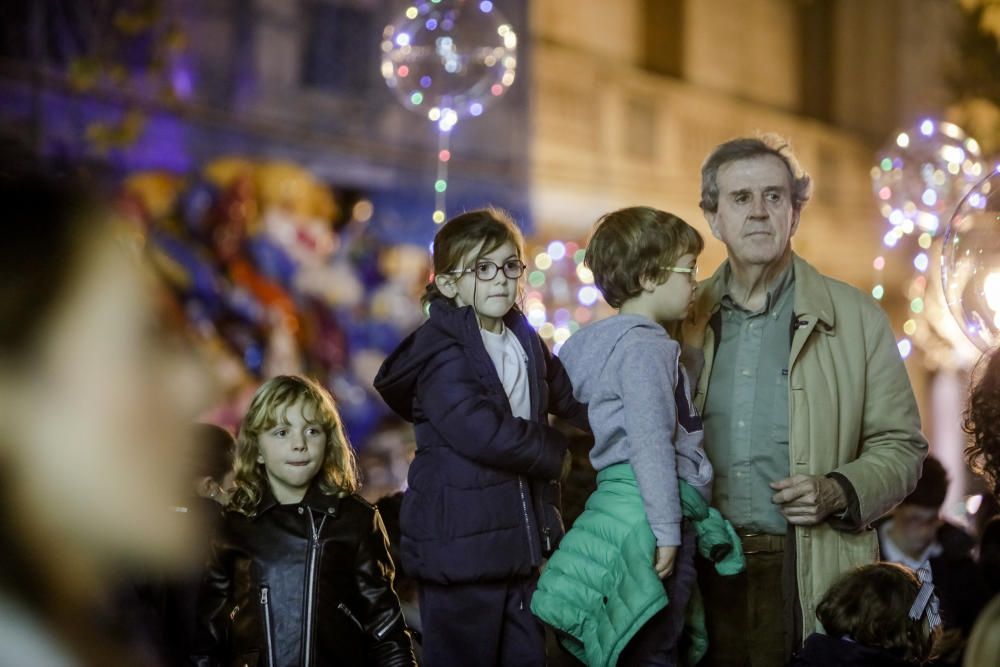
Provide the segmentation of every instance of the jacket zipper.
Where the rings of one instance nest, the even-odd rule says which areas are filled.
[[[317,528],[310,508],[305,508],[308,515],[311,535],[307,568],[306,593],[305,634],[303,645],[303,667],[308,667],[312,661],[313,625],[313,618],[315,603],[315,590],[316,570],[319,558],[319,536],[326,519],[326,514],[322,516],[319,526]]]
[[[381,641],[388,632],[402,616],[402,610],[398,610],[391,618],[387,620],[378,628],[374,632],[375,640]]]
[[[536,563],[535,545],[532,533],[532,526],[528,511],[528,506],[524,478],[518,475],[519,490],[521,502],[529,548],[532,564]]]
[[[346,615],[348,619],[352,621],[363,634],[365,631],[363,626],[357,618],[343,602],[339,602],[337,606],[338,609]]]
[[[260,602],[262,606],[265,633],[266,661],[267,666],[271,667],[275,664],[274,651],[272,639],[272,627],[270,610],[269,589],[268,585],[262,585],[260,589]]]
[[[525,353],[524,359],[529,383],[530,410],[531,410],[530,418],[536,421],[539,410],[540,390],[535,372],[538,367],[538,361],[533,347],[520,340],[521,336],[517,337]],[[532,525],[528,509],[527,493],[525,480],[522,476],[518,476],[519,489],[529,548],[529,552],[533,565],[541,560],[540,556],[536,556],[536,547],[535,543],[537,535],[532,535]],[[545,517],[543,510],[541,519],[544,523]],[[546,525],[546,531],[551,532]]]

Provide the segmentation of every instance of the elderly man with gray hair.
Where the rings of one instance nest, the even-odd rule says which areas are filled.
[[[811,189],[811,181],[781,137],[768,135],[731,140],[717,147],[703,163],[701,206],[713,235],[726,245],[728,258],[699,288],[695,307],[683,330],[683,342],[702,353],[702,368],[694,401],[704,420],[706,450],[716,472],[712,501],[738,530],[748,559],[745,573],[722,579],[708,567],[699,572],[710,642],[704,665],[782,665],[816,625],[815,606],[828,587],[843,572],[878,559],[878,539],[870,525],[905,497],[914,488],[927,449],[912,389],[886,315],[870,297],[849,285],[823,275],[790,249]]]

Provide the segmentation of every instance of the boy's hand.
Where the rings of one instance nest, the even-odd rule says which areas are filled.
[[[667,547],[657,547],[655,552],[654,561],[654,568],[659,578],[663,579],[669,576],[673,571],[674,567],[674,563],[678,549],[676,546],[669,546]]]

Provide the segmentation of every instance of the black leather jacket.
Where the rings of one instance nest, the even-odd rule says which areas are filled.
[[[415,665],[410,640],[392,584],[394,569],[388,551],[384,527],[376,509],[357,496],[341,498],[323,495],[314,484],[299,505],[279,505],[267,488],[254,518],[229,511],[213,542],[209,566],[199,597],[195,652],[191,663],[202,666],[241,665],[268,667],[349,666],[409,667]]]

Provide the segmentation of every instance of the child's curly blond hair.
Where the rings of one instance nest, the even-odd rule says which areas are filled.
[[[266,472],[258,459],[260,453],[258,438],[260,434],[286,421],[285,414],[289,408],[301,401],[303,413],[322,427],[326,436],[326,449],[323,463],[317,475],[320,490],[327,495],[345,496],[356,492],[360,486],[355,452],[348,440],[334,401],[330,393],[312,379],[296,376],[277,376],[265,382],[256,392],[241,424],[237,441],[236,474],[236,489],[228,508],[249,516],[254,516],[263,494],[267,479]]]

